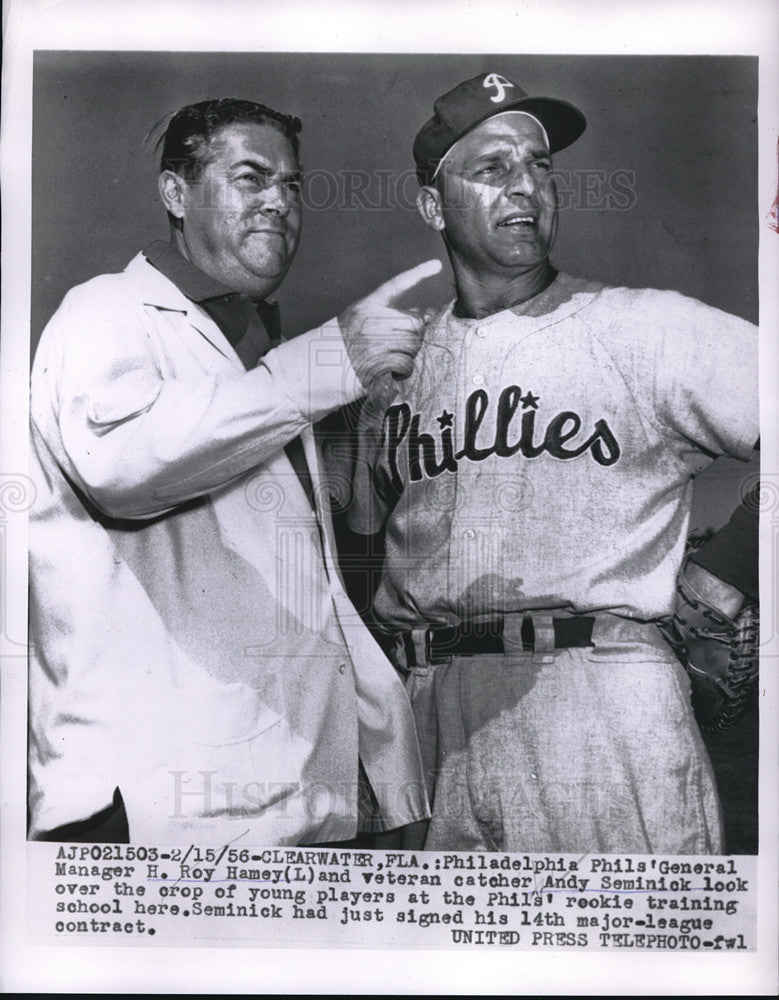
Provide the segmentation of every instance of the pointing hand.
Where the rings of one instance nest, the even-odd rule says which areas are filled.
[[[440,272],[443,266],[439,260],[430,260],[396,276],[381,285],[369,295],[348,307],[337,318],[352,365],[363,386],[367,388],[374,379],[389,372],[403,378],[411,374],[415,357],[421,346],[426,321],[414,310],[402,310],[392,306],[395,300],[423,280]]]

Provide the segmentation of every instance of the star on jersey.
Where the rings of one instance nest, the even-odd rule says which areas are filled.
[[[532,394],[529,390],[524,396],[520,397],[520,400],[524,409],[530,408],[534,409],[538,408],[537,404],[540,397]]]
[[[453,423],[453,414],[449,413],[445,408],[440,416],[436,418],[440,428],[443,429],[448,427],[452,427]]]

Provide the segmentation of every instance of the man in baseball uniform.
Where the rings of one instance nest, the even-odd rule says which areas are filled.
[[[688,528],[693,477],[722,453],[747,460],[758,438],[757,333],[753,325],[674,292],[617,288],[558,272],[549,259],[558,224],[551,155],[573,143],[585,129],[584,115],[565,101],[527,96],[517,84],[494,72],[463,82],[438,99],[414,143],[421,217],[444,241],[454,274],[457,298],[431,320],[409,379],[378,379],[362,408],[350,528],[365,535],[383,534],[385,557],[371,612],[406,676],[425,760],[433,814],[419,841],[425,848],[546,852],[718,853],[722,850],[720,809],[709,761],[690,709],[688,678],[655,624],[670,613]]]

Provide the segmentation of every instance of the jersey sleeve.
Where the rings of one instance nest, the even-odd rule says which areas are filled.
[[[357,429],[355,458],[353,463],[351,500],[346,516],[347,525],[352,532],[363,535],[376,535],[383,529],[394,505],[380,463],[384,413],[394,392],[392,377],[388,375],[376,380],[362,405]]]
[[[621,320],[633,346],[633,380],[637,398],[642,398],[648,416],[661,430],[677,439],[692,473],[707,464],[699,461],[702,453],[709,458],[725,454],[743,460],[749,458],[759,437],[758,330],[752,323],[675,292],[623,291],[628,297]]]

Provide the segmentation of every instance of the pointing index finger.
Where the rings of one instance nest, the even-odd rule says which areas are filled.
[[[443,265],[439,259],[431,259],[393,277],[381,285],[371,294],[369,298],[384,305],[391,305],[393,300],[412,288],[421,281],[440,272]]]

